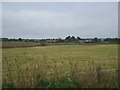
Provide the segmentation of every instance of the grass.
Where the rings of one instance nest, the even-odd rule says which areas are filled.
[[[18,87],[22,88],[26,87],[41,88],[61,88],[59,87],[68,88],[93,88],[108,87],[113,88],[118,87],[118,83],[117,85],[118,79],[117,73],[118,65],[118,45],[113,44],[115,45],[109,44],[111,45],[72,45],[52,46],[38,47],[20,48],[16,48],[2,49],[3,57],[3,65],[2,63],[3,69],[3,88],[7,88],[14,87],[18,88]]]

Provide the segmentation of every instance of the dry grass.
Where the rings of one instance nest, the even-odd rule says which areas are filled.
[[[117,45],[97,45],[89,46],[77,45],[75,46],[55,46],[39,47],[27,48],[7,49],[3,49],[3,87],[8,87],[23,88],[27,87],[32,88],[30,87],[37,88],[61,88],[59,87],[68,88],[100,88],[104,87],[109,88],[117,88],[118,86],[118,76],[116,69],[118,68],[117,65],[117,52]]]

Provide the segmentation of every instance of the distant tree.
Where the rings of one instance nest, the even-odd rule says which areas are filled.
[[[57,41],[58,42],[64,42],[64,39],[63,41],[60,37]]]
[[[99,40],[96,36],[93,40],[93,42],[98,42]]]
[[[81,38],[79,37],[77,37],[77,41],[81,40]]]
[[[106,41],[110,43],[120,43],[120,39],[118,38],[107,38],[103,41]]]
[[[103,41],[111,41],[111,38],[107,38]]]
[[[76,41],[76,39],[73,35],[71,38],[71,41]]]
[[[17,39],[20,41],[22,41],[22,38]]]
[[[70,41],[71,40],[71,36],[67,36],[65,39],[66,41]]]

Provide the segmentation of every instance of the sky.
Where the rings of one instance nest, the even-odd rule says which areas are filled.
[[[111,37],[109,38],[118,37],[118,3],[116,2],[15,2],[5,2],[3,3],[2,4],[2,37],[13,38],[39,39],[52,38],[64,38],[68,36],[73,36],[77,37],[78,36],[82,38],[92,38],[96,37],[100,38],[104,38]]]

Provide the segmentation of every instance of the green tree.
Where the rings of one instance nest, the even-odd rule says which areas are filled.
[[[22,41],[22,38],[17,39],[20,41]]]
[[[81,40],[81,38],[79,37],[77,37],[77,41]]]
[[[65,39],[66,41],[70,41],[71,40],[71,36],[67,36]]]
[[[99,42],[100,41],[96,36],[93,40],[93,42]]]
[[[76,39],[73,35],[71,38],[71,41],[76,41]]]
[[[64,39],[63,41],[60,37],[57,41],[58,42],[64,42]]]

